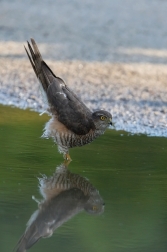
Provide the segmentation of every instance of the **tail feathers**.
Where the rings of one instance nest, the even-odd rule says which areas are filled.
[[[39,50],[35,41],[31,38],[32,47],[29,42],[27,42],[29,50],[29,53],[26,47],[25,48],[26,52],[32,66],[37,77],[40,81],[42,85],[45,92],[47,92],[48,87],[50,84],[52,80],[55,76],[51,70],[43,60]]]
[[[51,84],[53,81],[53,80],[58,78],[59,79],[61,78],[56,77],[54,73],[52,71],[44,61],[43,60],[41,64],[42,66],[41,67],[43,71],[43,73],[45,77],[45,78],[47,81],[48,82]]]
[[[38,79],[38,77],[37,71],[35,65],[32,60],[28,52],[26,47],[24,46],[26,52],[32,66],[32,68],[33,68],[35,73]],[[30,45],[29,42],[27,42],[31,52],[32,49]],[[31,55],[33,52],[32,50],[32,52]]]
[[[17,244],[14,250],[12,251],[19,252],[26,252],[26,250],[27,250],[33,246],[41,237],[38,232],[36,228],[36,226],[32,225],[33,226],[29,227],[20,239]]]

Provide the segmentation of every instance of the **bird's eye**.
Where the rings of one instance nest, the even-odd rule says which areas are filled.
[[[98,209],[97,206],[94,205],[92,208],[94,212],[95,211]]]
[[[101,116],[100,118],[101,120],[105,120],[107,118],[105,116]]]

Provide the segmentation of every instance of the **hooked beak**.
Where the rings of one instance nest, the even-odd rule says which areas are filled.
[[[109,124],[112,125],[113,125],[112,120],[110,117]]]

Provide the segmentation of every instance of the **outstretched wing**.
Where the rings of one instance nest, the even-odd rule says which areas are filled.
[[[40,81],[45,92],[46,92],[49,104],[55,111],[58,116],[58,120],[66,126],[70,130],[75,133],[79,135],[84,135],[88,133],[91,129],[94,130],[95,126],[92,117],[92,113],[80,99],[75,95],[73,91],[68,88],[62,79],[56,76],[43,60],[41,55],[35,42],[32,38],[31,40],[33,48],[33,50],[31,46],[28,41],[28,46],[30,53],[25,49],[35,73],[37,77]]]

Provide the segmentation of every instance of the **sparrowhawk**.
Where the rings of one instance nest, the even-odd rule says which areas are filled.
[[[64,154],[65,159],[71,160],[69,153],[69,149],[78,146],[82,146],[91,142],[96,138],[104,133],[108,126],[112,124],[112,115],[108,112],[104,110],[100,110],[93,112],[79,99],[76,95],[65,83],[61,78],[57,77],[43,60],[36,43],[35,43],[34,39],[31,39],[32,47],[28,41],[28,45],[29,51],[25,48],[29,59],[36,75],[42,85],[44,91],[47,97],[49,107],[48,111],[53,116],[50,120],[46,125],[44,131],[44,136],[53,138],[55,143],[57,143],[59,152]]]
[[[39,239],[48,237],[52,236],[53,232],[67,221],[73,217],[80,212],[84,210],[88,213],[94,215],[98,215],[103,213],[104,209],[104,202],[100,195],[98,190],[85,178],[77,174],[71,173],[64,163],[57,167],[56,172],[50,177],[46,177],[46,175],[39,179],[39,186],[40,192],[43,197],[42,201],[36,200],[34,196],[33,198],[37,201],[38,205],[38,209],[34,212],[27,223],[27,227],[24,233],[18,242],[16,246],[14,251],[19,252],[24,252],[28,249],[32,247]]]

